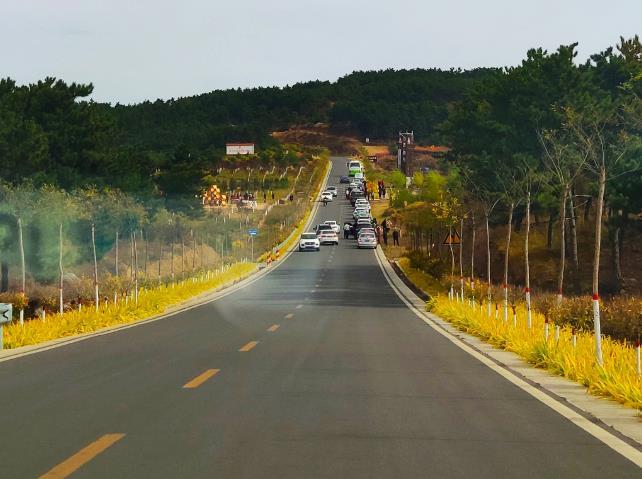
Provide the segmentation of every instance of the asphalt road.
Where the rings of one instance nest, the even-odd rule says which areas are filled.
[[[159,321],[6,362],[0,363],[0,478],[34,478],[51,471],[50,477],[99,478],[509,478],[632,478],[641,476],[636,466],[439,335],[408,310],[387,283],[371,250],[357,250],[354,240],[342,241],[338,246],[324,246],[320,252],[295,253],[269,275],[220,300]],[[350,215],[349,204],[340,197],[318,212],[318,220],[343,220]],[[330,182],[338,186],[338,176],[345,173],[345,159],[334,159]]]

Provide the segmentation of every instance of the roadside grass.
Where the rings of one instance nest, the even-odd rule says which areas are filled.
[[[423,271],[411,267],[408,258],[401,258],[397,262],[409,280],[432,297],[426,304],[426,309],[448,321],[461,330],[479,337],[496,347],[516,353],[533,365],[582,384],[592,394],[613,399],[627,406],[642,410],[642,379],[636,372],[636,349],[630,344],[605,336],[602,341],[604,363],[601,367],[595,360],[595,339],[592,332],[575,328],[570,324],[556,324],[547,321],[543,313],[532,311],[531,328],[527,324],[525,305],[519,304],[510,312],[509,319],[505,322],[501,313],[495,317],[495,306],[491,307],[491,313],[489,317],[486,303],[480,304],[475,302],[450,300],[447,295],[442,294],[444,285]]]
[[[62,315],[52,314],[45,321],[37,320],[26,321],[23,326],[16,322],[4,327],[4,346],[8,349],[35,344],[51,340],[100,330],[107,327],[139,321],[164,312],[169,308],[200,294],[233,282],[237,282],[248,276],[257,269],[257,265],[252,263],[235,263],[222,272],[203,274],[172,284],[168,284],[150,289],[142,289],[139,294],[138,304],[134,306],[134,298],[130,297],[117,303],[108,303],[100,307],[97,312],[93,306],[88,306],[79,311],[75,310],[66,312]]]
[[[534,311],[532,315],[532,327],[528,327],[526,321],[526,312],[522,306],[516,307],[516,324],[512,318],[505,322],[501,314],[496,319],[494,312],[488,316],[486,307],[448,299],[445,295],[440,295],[430,300],[426,307],[439,316],[455,325],[458,329],[475,335],[495,346],[518,354],[536,367],[543,368],[577,382],[588,388],[589,393],[611,398],[627,406],[642,410],[642,379],[637,375],[635,349],[627,344],[605,337],[602,342],[604,361],[603,367],[595,362],[595,342],[594,335],[587,331],[574,331],[569,325],[561,327],[546,323],[543,315]],[[572,340],[575,333],[575,346]]]

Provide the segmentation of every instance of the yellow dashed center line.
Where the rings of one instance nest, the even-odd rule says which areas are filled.
[[[269,332],[275,332],[280,326],[279,324],[275,324],[271,326],[266,330]]]
[[[191,389],[199,387],[203,383],[215,375],[221,370],[218,369],[208,369],[203,373],[193,379],[184,385],[183,388]]]
[[[118,441],[123,438],[126,434],[118,433],[104,434],[98,439],[76,453],[44,474],[40,476],[40,479],[59,479],[66,478],[88,462]]]
[[[247,352],[253,349],[259,342],[257,341],[250,341],[238,350],[240,352]]]

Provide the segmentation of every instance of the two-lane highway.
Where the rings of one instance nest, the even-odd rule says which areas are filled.
[[[640,470],[632,463],[435,332],[406,307],[387,282],[371,250],[357,250],[355,241],[341,239],[339,246],[323,246],[320,252],[294,253],[265,277],[219,300],[158,321],[0,363],[0,478],[66,477],[83,478],[417,478],[421,477],[450,478],[640,478]],[[342,222],[352,213],[340,187],[339,198],[317,212],[317,222],[332,219]],[[329,182],[339,186],[339,176],[346,173],[345,159],[335,158]]]

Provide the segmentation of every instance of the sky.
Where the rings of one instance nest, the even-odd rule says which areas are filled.
[[[438,0],[178,0],[0,0],[0,78],[9,77],[24,85],[52,75],[68,82],[94,83],[94,100],[125,103],[182,97],[219,89],[261,86],[281,86],[309,80],[334,80],[353,71],[392,68],[468,68],[518,65],[529,48],[541,47],[551,51],[560,45],[579,41],[579,60],[618,43],[620,35],[627,37],[642,33],[642,0]]]

